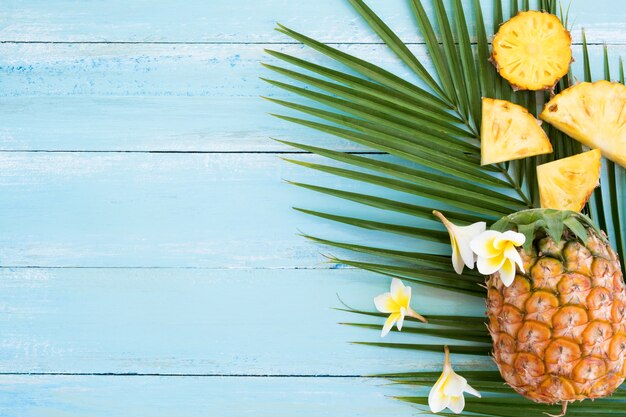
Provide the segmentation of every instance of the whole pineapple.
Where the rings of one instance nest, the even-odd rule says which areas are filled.
[[[609,396],[623,382],[626,375],[624,360],[626,353],[626,292],[619,260],[603,233],[596,228],[588,217],[576,212],[545,209],[536,209],[515,213],[502,219],[493,226],[496,231],[515,230],[526,235],[526,244],[519,250],[523,260],[525,273],[518,270],[514,282],[508,287],[504,286],[497,273],[488,277],[487,313],[489,317],[489,330],[493,339],[494,359],[505,381],[518,393],[536,402],[545,403],[562,403],[565,410],[567,402]]]

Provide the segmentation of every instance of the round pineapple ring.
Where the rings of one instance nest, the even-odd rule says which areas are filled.
[[[551,89],[568,71],[572,58],[570,33],[565,29],[557,16],[551,14],[535,11],[522,12],[502,25],[493,40],[493,46],[492,59],[500,75],[504,78],[517,90],[534,90]]]

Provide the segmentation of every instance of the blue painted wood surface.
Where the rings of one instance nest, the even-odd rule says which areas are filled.
[[[282,110],[277,106],[259,99],[260,94],[285,99],[288,94],[263,82],[259,77],[276,76],[259,65],[261,61],[274,64],[282,64],[263,52],[263,47],[328,64],[328,60],[316,53],[299,45],[236,45],[70,44],[0,44],[0,150],[179,151],[286,151],[287,147],[268,140],[268,136],[313,141],[317,144],[347,149],[355,147],[310,130],[274,120],[267,113]],[[418,84],[413,75],[397,61],[394,55],[381,45],[339,45],[342,50],[372,61]],[[602,47],[594,44],[590,51],[594,71],[602,73]],[[626,56],[626,45],[611,45],[615,64],[619,55]],[[582,74],[581,47],[575,47],[575,71]],[[427,58],[424,45],[412,45],[418,57]],[[33,114],[37,114],[37,124],[30,121]]]
[[[285,37],[271,30],[277,21],[306,31],[309,35],[326,42],[379,42],[378,38],[366,27],[352,10],[347,2],[334,0],[299,1],[281,0],[188,0],[183,3],[169,0],[111,0],[104,2],[61,0],[48,1],[42,0],[6,0],[0,17],[0,38],[11,41],[103,42],[252,43],[285,42]],[[619,0],[573,0],[571,10],[575,31],[575,39],[581,39],[577,29],[583,26],[589,30],[590,39],[596,42],[620,43],[626,40],[622,25],[626,19],[626,11]],[[368,3],[406,41],[415,42],[420,40],[412,19],[409,3],[401,0],[373,0]],[[484,10],[491,10],[492,2],[483,0]],[[432,13],[432,7],[426,2],[427,13]],[[486,12],[486,23],[491,23],[490,16]],[[472,1],[462,0],[467,6]]]
[[[353,321],[354,316],[329,309],[338,305],[337,294],[353,306],[370,309],[371,298],[384,288],[385,281],[353,269],[330,270],[326,269],[138,268],[75,268],[11,269],[5,268],[0,275],[4,315],[0,320],[4,332],[0,352],[0,373],[124,373],[192,375],[301,375],[352,376],[419,368],[432,369],[437,367],[438,354],[417,355],[413,352],[382,352],[378,349],[352,346],[347,343],[354,340],[380,341],[379,331],[359,329],[337,325],[337,321]],[[413,303],[426,314],[442,308],[451,313],[471,313],[482,310],[483,301],[477,297],[471,304],[462,304],[444,291],[416,288]],[[384,340],[407,341],[406,335],[393,334]],[[459,358],[467,367],[474,363],[471,357]],[[408,337],[416,342],[435,338]],[[428,299],[440,299],[437,305],[430,304]]]
[[[285,97],[284,93],[263,83],[258,77],[269,75],[258,63],[274,61],[262,51],[270,48],[329,63],[272,30],[276,20],[386,67],[410,79],[411,75],[395,61],[343,0],[304,2],[281,0],[106,1],[5,1],[0,8],[0,273],[0,416],[170,416],[225,415],[317,416],[322,415],[386,416],[409,415],[413,410],[384,397],[407,392],[362,377],[370,373],[439,368],[440,355],[391,352],[349,345],[352,340],[378,340],[378,333],[335,324],[353,318],[330,308],[338,306],[337,294],[354,307],[371,309],[371,298],[388,287],[386,279],[324,262],[320,248],[295,235],[300,230],[353,241],[381,240],[389,246],[418,249],[423,242],[356,230],[308,217],[291,210],[292,205],[398,220],[400,215],[381,213],[300,190],[281,181],[286,178],[362,191],[367,187],[291,166],[278,158],[288,149],[268,139],[274,137],[304,140],[342,149],[359,148],[274,119],[266,114],[279,110],[258,96]],[[571,13],[575,23],[574,41],[580,43],[579,27],[587,27],[594,71],[601,71],[601,43],[608,43],[614,57],[626,54],[626,11],[617,0],[574,1]],[[372,7],[398,31],[419,57],[425,54],[404,0],[371,0]],[[482,314],[482,299],[464,305],[440,290],[415,288],[414,306],[426,314],[440,311]],[[457,356],[458,368],[472,368],[473,358]],[[580,57],[580,45],[574,45],[574,56]]]
[[[410,415],[411,409],[386,396],[402,394],[409,395],[411,391],[383,385],[381,381],[343,377],[339,378],[295,377],[286,378],[232,377],[190,377],[100,376],[96,377],[70,376],[0,376],[0,415],[27,417],[65,417],[104,416],[129,417],[145,416],[158,417],[186,417],[209,416],[238,417],[244,416],[301,417],[317,417],[326,415],[349,416],[390,416]]]

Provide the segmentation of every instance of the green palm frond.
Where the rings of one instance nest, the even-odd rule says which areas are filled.
[[[434,208],[445,210],[446,217],[460,225],[481,221],[492,223],[513,212],[538,206],[539,198],[535,169],[538,164],[580,153],[584,150],[578,142],[546,124],[545,129],[553,144],[555,153],[484,167],[480,165],[481,97],[502,98],[518,103],[536,116],[549,97],[549,92],[514,91],[491,64],[489,39],[502,23],[520,10],[531,10],[531,2],[511,0],[505,17],[502,0],[495,0],[492,14],[493,27],[487,28],[480,0],[472,0],[470,10],[464,9],[460,1],[432,0],[433,17],[429,17],[422,0],[409,0],[416,25],[423,39],[428,58],[422,58],[383,22],[363,0],[347,0],[402,64],[420,81],[418,85],[379,66],[280,25],[278,31],[333,61],[333,68],[273,50],[265,51],[280,63],[264,64],[277,78],[263,78],[271,85],[300,99],[266,98],[287,111],[274,116],[366,148],[368,152],[346,152],[283,139],[278,142],[316,156],[315,161],[285,158],[288,162],[367,186],[367,193],[297,182],[290,182],[303,188],[374,209],[381,215],[399,214],[404,220],[386,220],[349,216],[297,207],[298,211],[329,221],[393,236],[405,236],[433,243],[415,251],[398,250],[377,243],[357,244],[302,234],[314,242],[355,256],[328,256],[329,261],[372,272],[384,277],[396,277],[417,285],[449,290],[468,303],[486,295],[482,277],[472,270],[460,276],[453,271],[446,248],[449,242],[447,232],[432,214]],[[484,317],[428,316],[429,324],[424,324],[408,318],[403,332],[418,339],[423,336],[439,338],[441,343],[398,343],[354,342],[360,344],[387,348],[442,352],[444,344],[450,345],[452,352],[487,358],[491,348]],[[618,165],[604,160],[602,187],[597,190],[585,210],[608,235],[619,253],[623,267],[626,257],[626,237],[622,226],[626,223],[626,171]],[[468,399],[466,410],[480,416],[524,416],[556,411],[554,407],[538,405],[521,399],[506,387],[495,368],[463,373],[472,384],[487,395],[481,400]],[[626,392],[620,390],[612,399],[570,406],[568,415],[601,416],[626,411]],[[438,378],[439,373],[416,372],[404,374],[381,375],[398,384],[428,387]],[[384,315],[345,307],[346,311],[372,321],[342,323],[350,326],[379,331]],[[538,9],[556,14],[559,9],[566,27],[568,18],[556,0],[539,0]],[[583,32],[583,80],[593,80],[587,43]],[[555,86],[556,94],[575,83],[572,71]],[[427,404],[427,396],[397,398],[422,407]],[[603,79],[611,79],[611,67],[608,52],[605,47]],[[619,61],[619,82],[624,82],[623,64]],[[611,413],[606,411],[607,400],[611,405]]]
[[[353,342],[353,344],[366,346],[379,347],[393,349],[408,350],[426,352],[443,352],[444,346],[448,346],[450,350],[462,355],[482,356],[486,356],[491,352],[492,346],[486,344],[479,346],[457,345],[453,343],[433,344],[422,344],[400,343],[370,342]]]
[[[424,323],[419,320],[412,317],[406,317],[405,320],[410,323],[417,323],[423,326],[440,326],[450,328],[461,328],[465,330],[480,330],[486,332],[486,317],[439,315],[428,315],[427,317],[428,323]],[[387,318],[388,314],[384,313],[355,310],[347,306],[344,308],[337,308],[336,310],[372,317]],[[376,327],[380,330],[380,326]]]
[[[439,337],[449,339],[460,340],[488,344],[492,343],[489,334],[485,331],[473,331],[461,328],[456,328],[451,337],[450,329],[436,329],[405,326],[401,331],[407,334],[415,334]],[[344,325],[375,330],[380,332],[380,325],[375,324],[357,323],[339,323]]]
[[[390,199],[387,194],[366,194],[302,183],[293,183],[311,190],[377,208],[432,221],[431,209],[442,205],[456,208],[445,212],[452,220],[464,223],[479,221],[493,222],[503,215],[538,205],[538,195],[535,168],[538,163],[582,152],[580,144],[555,129],[545,127],[555,147],[555,154],[484,167],[480,166],[480,96],[510,99],[527,107],[534,115],[549,97],[543,92],[514,92],[488,61],[489,53],[488,33],[479,0],[473,0],[471,14],[475,20],[476,33],[470,33],[466,13],[459,0],[453,0],[451,9],[447,10],[442,0],[433,0],[434,20],[430,19],[421,0],[410,0],[416,23],[423,37],[434,72],[430,73],[408,46],[361,0],[349,0],[356,11],[406,67],[412,71],[425,85],[420,87],[374,64],[317,41],[279,24],[277,30],[349,68],[352,73],[336,70],[276,51],[267,52],[292,68],[266,64],[268,69],[300,85],[264,78],[270,84],[309,101],[312,105],[274,98],[267,99],[285,108],[306,115],[275,114],[279,118],[335,136],[390,156],[348,153],[285,140],[280,142],[327,159],[331,164],[304,161],[288,158],[288,162],[397,193],[397,198]],[[590,214],[615,242],[620,255],[624,256],[624,237],[620,226],[624,220],[622,196],[624,170],[612,163],[606,162],[606,185],[597,190],[589,205]],[[396,224],[337,215],[301,208],[305,213],[351,226],[445,243],[447,237],[442,227],[435,221],[418,227],[414,224]],[[366,247],[317,239],[317,242],[352,251],[374,255],[383,261],[368,266],[368,270],[395,277],[400,266],[413,264],[409,253],[402,254],[384,247]],[[504,20],[502,1],[494,1],[494,31]],[[586,40],[583,35],[583,63],[585,79],[592,79]],[[557,1],[542,0],[540,9],[557,12]],[[511,13],[529,9],[528,1],[520,5],[514,0],[509,7]],[[573,83],[572,77],[565,77],[556,88],[557,93]],[[448,266],[429,264],[430,269],[449,272]],[[604,76],[610,77],[607,53]],[[428,255],[441,255],[434,249]],[[470,39],[476,39],[476,47],[472,46]],[[352,261],[355,267],[366,266]]]

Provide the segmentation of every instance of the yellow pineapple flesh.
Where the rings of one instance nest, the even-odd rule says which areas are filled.
[[[570,33],[565,29],[557,16],[537,11],[521,12],[501,26],[493,40],[492,60],[501,76],[507,80],[515,89],[528,90],[534,90],[551,89],[568,71],[572,58]]]
[[[593,191],[599,184],[601,172],[601,154],[599,150],[593,150],[537,166],[537,177],[539,188],[541,207],[562,210],[581,211],[590,197]]]
[[[538,227],[530,231],[531,236],[527,240],[530,244],[519,250],[524,263],[525,273],[518,268],[513,284],[508,287],[503,285],[498,272],[487,278],[489,330],[493,339],[494,359],[506,383],[523,396],[540,403],[561,403],[566,407],[567,402],[608,396],[623,382],[626,375],[624,360],[626,356],[626,289],[618,257],[606,240],[604,234],[598,231],[588,218],[573,212],[538,209],[529,211],[547,213],[558,221],[575,222],[587,232],[589,238],[585,242],[566,226],[559,238]],[[511,224],[513,229],[548,217],[534,213],[528,221]]]
[[[599,81],[594,83],[581,83],[565,90],[556,96],[546,104],[540,118],[589,147],[600,149],[605,157],[626,168],[626,88],[623,84],[604,81]]]
[[[526,108],[505,100],[482,98],[481,148],[481,164],[485,165],[528,157],[541,154],[551,153],[553,149],[549,139],[537,119],[530,114]]]

